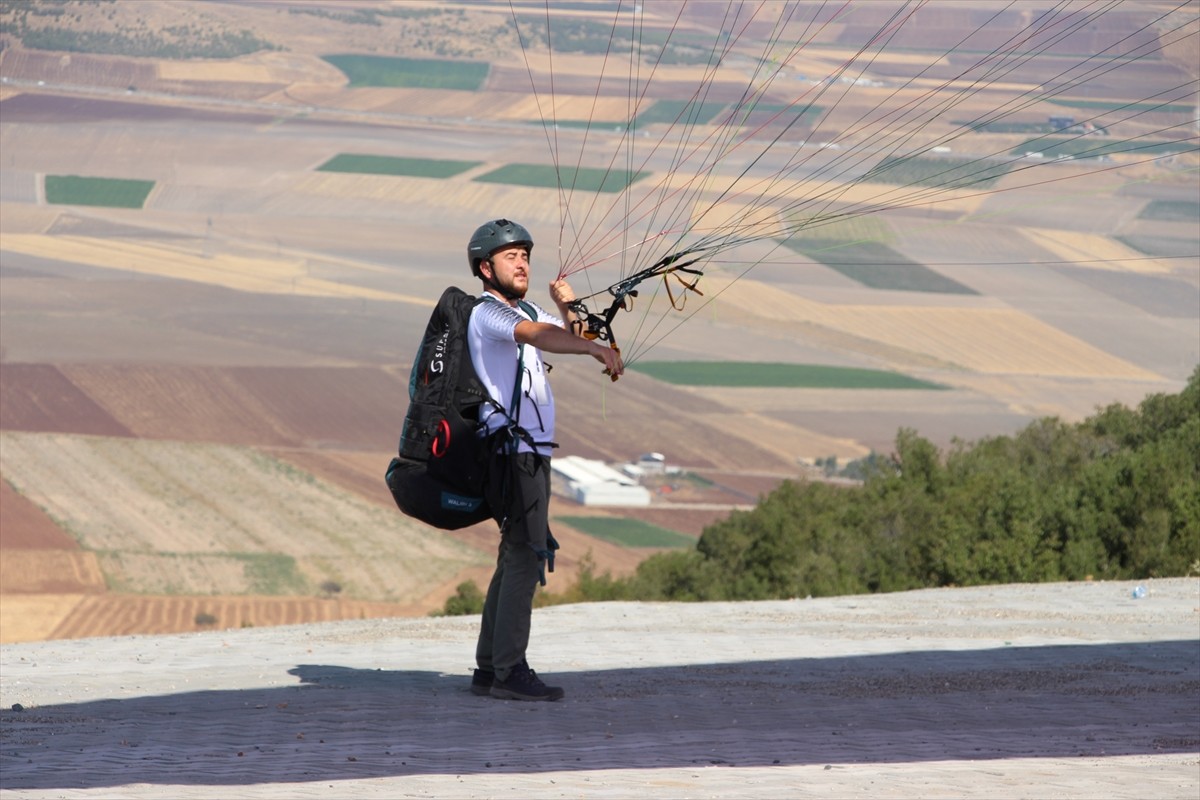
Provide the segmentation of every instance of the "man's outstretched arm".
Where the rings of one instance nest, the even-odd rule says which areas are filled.
[[[583,338],[559,326],[548,323],[525,320],[517,324],[513,335],[517,342],[535,347],[544,352],[560,354],[573,354],[590,355],[605,366],[612,376],[623,375],[624,366],[619,351],[597,341]]]

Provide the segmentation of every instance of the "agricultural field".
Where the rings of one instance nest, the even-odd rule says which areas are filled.
[[[1164,155],[1189,152],[1191,148],[1186,142],[1166,140],[1148,142],[1140,140],[1135,144],[1129,141],[1111,140],[1095,137],[1039,137],[1020,144],[1011,151],[1015,155],[1036,153],[1039,158],[1063,159],[1084,158],[1106,158],[1125,153],[1135,146],[1138,155]]]
[[[1147,204],[1139,215],[1139,219],[1178,222],[1188,222],[1200,224],[1200,202],[1160,200],[1154,200]]]
[[[634,369],[668,383],[696,386],[770,387],[777,388],[846,388],[869,389],[937,389],[942,387],[895,373],[871,370],[812,365],[746,362],[670,362],[642,361],[632,365]]]
[[[323,621],[418,615],[425,610],[418,606],[314,597],[135,595],[111,592],[102,594],[62,594],[39,592],[35,593],[6,593],[0,611],[0,625],[4,630],[0,642],[11,642],[127,635],[146,635],[296,624]]]
[[[583,167],[562,169],[547,165],[525,164],[509,164],[473,178],[480,182],[545,188],[552,189],[562,184],[576,191],[588,192],[615,193],[623,191],[636,182],[646,177],[649,173],[640,171],[627,175],[617,171]]]
[[[904,291],[958,294],[977,294],[974,290],[923,265],[908,259],[887,245],[869,241],[844,241],[807,238],[792,245],[808,257],[869,288]]]
[[[575,516],[567,515],[555,519],[598,538],[632,548],[675,548],[692,546],[695,542],[694,538],[639,520],[619,517],[583,516]]]
[[[946,157],[940,159],[924,158],[886,158],[873,170],[872,181],[905,186],[948,186],[960,188],[970,187],[982,189],[994,186],[1009,170],[1009,166],[1002,164],[983,169],[972,159]]]
[[[413,604],[464,569],[486,563],[483,555],[444,538],[427,536],[411,522],[380,505],[342,491],[286,463],[252,449],[141,438],[76,437],[71,435],[5,432],[0,473],[20,493],[34,503],[98,559],[109,586],[120,591],[151,594],[221,594],[314,595],[330,581],[348,598]],[[53,482],[54,474],[73,476],[69,482]]]
[[[357,55],[327,55],[323,59],[348,76],[350,88],[367,87],[393,87],[475,91],[480,89],[487,77],[488,68],[486,63]]]
[[[1200,358],[1200,268],[1194,156],[1185,153],[1117,175],[1066,160],[1043,165],[1055,179],[1029,186],[1023,169],[989,172],[981,187],[945,183],[944,170],[1024,147],[1038,129],[979,129],[942,158],[906,159],[850,184],[836,167],[869,132],[851,130],[881,96],[917,104],[931,81],[954,75],[960,55],[947,56],[913,84],[929,30],[878,57],[871,78],[896,84],[820,98],[788,129],[770,117],[790,108],[796,85],[844,65],[879,8],[864,9],[854,24],[822,28],[781,85],[760,98],[740,129],[782,139],[789,151],[770,165],[745,156],[727,171],[685,169],[693,142],[716,142],[742,87],[725,77],[699,105],[681,102],[697,67],[680,48],[633,104],[627,82],[597,79],[604,58],[589,35],[604,14],[581,8],[560,53],[522,52],[507,4],[382,3],[307,4],[295,14],[276,4],[178,1],[79,5],[61,42],[108,41],[122,52],[35,49],[6,27],[0,66],[0,516],[0,639],[9,640],[197,630],[436,611],[462,580],[486,582],[497,539],[491,524],[444,535],[401,517],[381,480],[403,419],[412,354],[434,301],[449,283],[473,290],[464,240],[481,221],[507,215],[535,232],[532,296],[547,304],[545,286],[576,253],[573,235],[606,225],[616,230],[594,256],[633,251],[607,211],[613,198],[648,216],[668,197],[703,186],[681,218],[658,220],[663,232],[692,221],[751,232],[800,231],[787,246],[768,240],[711,263],[682,311],[672,311],[661,284],[651,285],[612,324],[633,368],[614,384],[589,360],[553,357],[560,452],[620,463],[652,450],[697,479],[663,481],[650,508],[595,510],[554,498],[563,549],[550,590],[565,589],[586,557],[600,570],[628,575],[651,550],[687,545],[714,522],[791,479],[812,477],[805,464],[890,452],[898,428],[913,427],[939,445],[1011,432],[1045,414],[1077,421],[1101,406],[1180,388]],[[929,143],[1058,73],[1069,52],[1023,61],[1004,82],[922,133]],[[1134,103],[1152,81],[1184,81],[1197,60],[1186,50],[1115,73],[1092,103]],[[191,58],[146,50],[133,31],[186,29],[200,46],[249,46],[253,52]],[[568,277],[594,308],[617,275],[617,259]],[[1160,108],[1107,137],[1113,143],[1188,119],[1188,109]],[[679,7],[687,43],[711,34],[715,3]],[[904,206],[892,200],[924,181],[941,184],[936,204]],[[678,153],[640,157],[683,114]],[[562,186],[571,186],[589,214],[564,222]],[[1025,127],[1071,111],[1046,102],[1020,118]],[[969,25],[974,9],[952,7],[937,34]],[[674,24],[646,3],[651,43]],[[621,158],[572,159],[585,142]],[[1020,20],[1005,17],[988,36],[1015,35]],[[801,162],[806,167],[787,183],[769,177]],[[133,200],[115,202],[114,187],[138,187]],[[750,60],[727,59],[739,81]],[[713,369],[738,380],[718,386]],[[262,47],[235,34],[251,29]],[[23,27],[50,23],[28,14]]]
[[[687,125],[702,125],[710,122],[726,109],[726,103],[702,103],[698,105],[689,101],[673,100],[658,100],[648,109],[637,116],[631,125],[635,128],[664,123],[670,125],[679,123]]]
[[[984,305],[952,306],[939,304],[881,305],[826,303],[808,300],[750,279],[726,283],[720,290],[723,302],[749,315],[758,309],[758,316],[777,325],[814,325],[875,342],[882,348],[898,348],[914,355],[913,366],[942,364],[951,374],[956,366],[974,373],[1047,374],[1153,380],[1150,372],[1050,326],[1031,315],[1007,308]]]
[[[154,186],[154,182],[126,179],[100,178],[71,175],[46,175],[45,180],[45,195],[47,203],[63,205],[97,206],[117,208],[142,208]]]
[[[430,160],[367,155],[363,154],[339,154],[318,167],[318,171],[384,175],[396,175],[431,178],[448,178],[479,166],[481,162],[445,160]]]

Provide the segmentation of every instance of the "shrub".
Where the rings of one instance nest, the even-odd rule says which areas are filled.
[[[449,616],[482,614],[485,599],[483,593],[473,581],[464,581],[457,586],[455,595],[447,599],[440,614],[434,614]]]

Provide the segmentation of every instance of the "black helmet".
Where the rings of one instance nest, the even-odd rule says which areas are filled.
[[[533,245],[532,235],[520,224],[504,219],[498,219],[481,225],[471,237],[468,247],[468,260],[474,275],[480,278],[479,263],[500,248],[515,244],[524,244],[531,252]]]

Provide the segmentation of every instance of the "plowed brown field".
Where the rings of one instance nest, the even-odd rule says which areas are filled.
[[[54,431],[113,436],[129,436],[130,432],[68,378],[56,366],[39,364],[0,364],[0,430]]]
[[[407,396],[407,385],[387,370],[375,368],[352,369],[216,368],[126,364],[112,365],[99,364],[56,366],[0,363],[0,430],[53,431],[87,434],[284,447],[367,447],[390,451],[393,442],[381,442],[381,432],[395,430],[403,411],[395,404]]]
[[[316,621],[423,615],[429,610],[421,606],[332,599],[249,596],[156,596],[111,594],[87,595],[46,593],[3,595],[1,642],[125,635],[148,635],[217,629],[297,624]]]
[[[379,475],[395,445],[407,398],[407,371],[376,367],[346,368],[200,367],[153,364],[84,364],[63,366],[0,364],[0,386],[3,393],[2,430],[63,432],[313,450],[322,454],[334,449],[378,453]],[[672,462],[704,468],[792,470],[792,460],[744,434],[721,432],[703,421],[708,416],[730,415],[731,409],[687,391],[664,385],[634,373],[622,378],[619,392],[597,391],[590,364],[563,362],[557,365],[555,391],[560,407],[559,442],[567,452],[619,462],[641,452],[646,441],[666,441],[664,453]]]
[[[0,549],[6,556],[12,551],[31,549],[58,550],[79,550],[79,544],[57,525],[38,507],[13,489],[9,483],[0,476]]]

